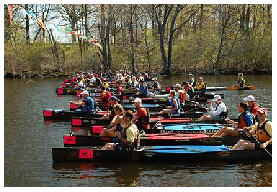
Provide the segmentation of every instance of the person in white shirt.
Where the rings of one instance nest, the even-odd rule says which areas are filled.
[[[215,102],[216,106],[214,107],[213,108],[212,101],[209,102],[209,108],[207,108],[207,114],[204,115],[197,120],[201,121],[205,121],[209,120],[220,121],[225,119],[226,117],[227,119],[227,108],[225,104],[223,103],[220,95],[214,95],[214,97],[213,101]]]

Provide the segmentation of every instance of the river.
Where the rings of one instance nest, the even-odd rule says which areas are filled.
[[[61,186],[65,187],[78,186],[99,187],[138,186],[151,187],[149,186],[162,187],[172,186],[189,187],[193,186],[204,187],[208,186],[213,187],[222,186],[226,187],[263,186],[272,186],[272,163],[267,161],[247,163],[239,163],[233,164],[220,162],[216,163],[138,163],[131,162],[111,163],[52,163],[51,147],[63,147],[63,135],[72,131],[70,122],[44,122],[42,113],[45,108],[60,108],[69,109],[69,100],[75,100],[75,96],[65,96],[57,97],[55,90],[61,83],[63,79],[4,79],[4,187],[48,187],[52,186],[57,187]],[[238,116],[237,103],[249,94],[255,95],[258,104],[268,109],[268,118],[272,120],[272,76],[266,75],[250,75],[246,77],[247,83],[256,85],[258,89],[251,91],[217,91],[223,93],[225,97],[224,101],[229,109],[229,116],[234,117]],[[203,76],[210,86],[224,86],[236,84],[236,76]],[[159,78],[162,85],[171,85],[182,82],[188,77],[174,76],[170,78],[164,77]]]

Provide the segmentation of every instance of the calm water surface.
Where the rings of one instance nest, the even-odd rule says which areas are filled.
[[[68,96],[56,97],[55,88],[60,85],[62,79],[18,80],[11,80],[5,79],[4,96],[5,107],[4,116],[5,124],[4,135],[4,186],[92,186],[171,186],[181,186],[185,187],[194,186],[268,186],[272,186],[272,163],[267,161],[238,164],[216,163],[138,163],[131,162],[113,163],[52,163],[51,147],[63,147],[63,135],[72,131],[70,122],[44,122],[42,114],[43,109],[48,108],[60,108],[69,109],[69,100],[74,100],[76,96]],[[237,103],[245,96],[252,94],[256,97],[257,103],[269,110],[269,119],[271,119],[272,113],[272,76],[264,76],[247,76],[247,82],[257,85],[257,89],[253,91],[218,91],[226,96],[224,101],[229,109],[229,114],[233,117],[237,116]],[[208,81],[208,86],[217,86],[232,85],[236,83],[236,76],[209,76],[204,78]],[[162,85],[170,85],[183,82],[187,77],[177,76],[169,78],[160,78]]]

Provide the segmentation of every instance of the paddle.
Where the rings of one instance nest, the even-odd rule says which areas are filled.
[[[172,146],[165,146],[162,148],[158,148],[156,149],[150,148],[144,151],[148,152],[146,151],[161,150],[177,150],[175,149],[184,150],[192,151],[201,152],[206,152],[202,150],[200,150],[190,149],[186,147],[180,146],[181,147],[175,146],[170,147]]]
[[[254,135],[253,136],[250,132],[243,129],[244,133],[245,131],[246,136],[251,137],[253,137],[256,141],[257,143],[261,145],[261,144]],[[265,148],[264,149],[272,158],[272,154]]]

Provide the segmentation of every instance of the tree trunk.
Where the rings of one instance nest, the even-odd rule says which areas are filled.
[[[27,14],[25,18],[26,22],[25,29],[26,37],[26,39],[27,45],[30,41],[30,35],[29,22],[29,18]],[[28,8],[28,4],[25,4],[25,10],[26,10],[30,9]]]
[[[180,5],[177,5],[176,9],[175,10],[174,14],[171,20],[170,26],[170,30],[168,46],[168,61],[166,74],[169,75],[171,74],[171,68],[172,60],[171,62],[172,57],[173,41],[174,30],[174,26],[178,15],[181,9],[180,10]]]
[[[148,64],[148,71],[150,72],[151,71],[150,58],[150,54],[147,38],[147,21],[145,22],[144,31],[144,40],[146,49],[146,53]],[[143,28],[142,25],[141,28]]]
[[[131,42],[130,40],[131,46],[131,60],[132,72],[134,73],[136,72],[135,65],[135,57],[134,42],[134,38],[133,23],[133,6],[131,3],[130,8],[130,30]]]
[[[103,4],[101,4],[101,19],[100,30],[100,34],[101,42],[103,46],[102,54],[103,58],[103,67],[104,71],[106,70],[107,66],[107,52],[106,47],[107,47],[106,43],[105,30],[105,9]]]
[[[112,17],[111,14],[111,7],[109,4],[109,9],[106,28],[106,37],[107,53],[107,68],[105,70],[107,71],[111,69],[112,61],[112,56],[110,42],[110,33],[111,17]]]

